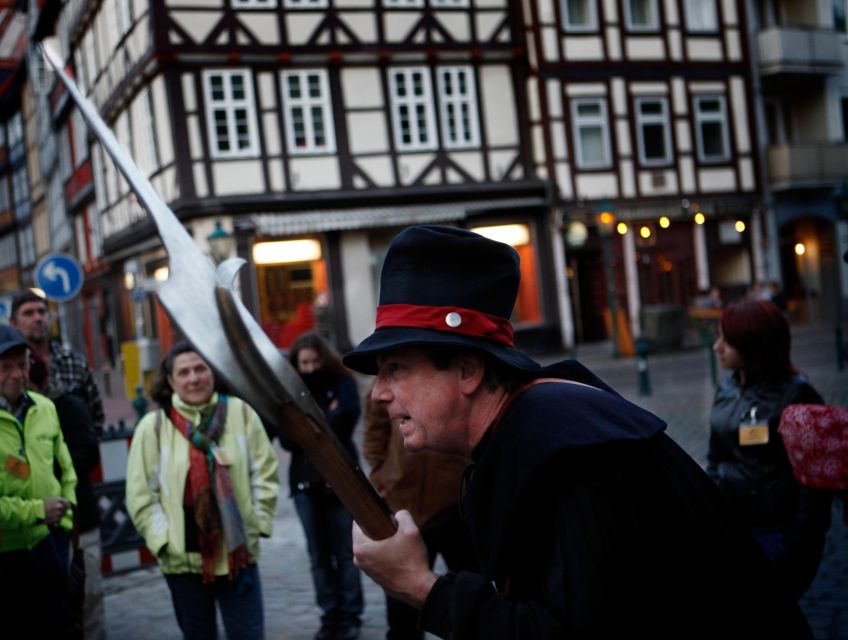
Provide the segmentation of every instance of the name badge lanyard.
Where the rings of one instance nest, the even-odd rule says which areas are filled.
[[[757,407],[753,406],[750,410],[748,417],[743,419],[739,427],[739,442],[740,446],[762,445],[769,443],[769,430],[767,421],[757,421]]]

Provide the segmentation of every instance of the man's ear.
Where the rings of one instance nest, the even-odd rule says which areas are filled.
[[[470,396],[479,389],[482,385],[485,372],[485,361],[483,357],[474,353],[467,352],[461,354],[458,358],[457,364],[459,376],[460,391],[465,395]]]

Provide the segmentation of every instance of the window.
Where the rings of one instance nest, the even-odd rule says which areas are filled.
[[[396,149],[401,151],[434,149],[437,145],[435,121],[429,72],[426,67],[391,69],[389,79],[392,107],[392,116]]]
[[[74,108],[71,116],[74,158],[75,166],[78,167],[82,165],[88,157],[88,143],[87,139],[88,133],[86,124],[79,110]]]
[[[718,18],[716,0],[686,0],[685,5],[685,15],[686,27],[689,31],[698,32],[714,32],[718,30]]]
[[[150,89],[146,87],[137,97],[132,106],[133,129],[139,134],[133,137],[133,142],[135,146],[135,152],[139,167],[145,175],[152,175],[159,167],[159,160],[156,139],[156,130],[153,115],[153,97]]]
[[[846,21],[846,0],[832,0],[832,7],[834,28],[838,31],[845,32],[848,25]]]
[[[335,151],[334,131],[327,74],[325,70],[312,70],[310,71],[290,71],[282,73],[282,89],[288,150],[290,154],[331,153]]]
[[[35,246],[33,229],[32,225],[28,225],[18,232],[18,243],[20,254],[20,266],[24,267],[29,266],[34,264],[36,260]]]
[[[469,0],[430,0],[431,7],[444,8],[463,8],[469,6]]]
[[[66,122],[60,129],[58,133],[59,143],[59,172],[63,181],[67,181],[71,176],[73,172],[73,164],[71,156],[71,145],[69,128]]]
[[[327,0],[284,0],[284,7],[291,9],[304,9],[327,8],[328,5]],[[275,1],[274,4],[268,6],[276,6]],[[263,5],[264,8],[267,5]]]
[[[627,28],[632,31],[656,31],[659,27],[657,0],[625,0],[624,4],[626,21]]]
[[[707,163],[716,163],[726,161],[730,159],[726,104],[724,96],[697,96],[695,100],[695,110],[697,147],[699,161]]]
[[[276,8],[277,4],[277,0],[232,0],[232,7],[235,9],[259,9]],[[310,0],[299,1],[297,0],[286,0],[286,7],[298,8],[310,2]],[[320,6],[326,6],[326,3],[325,3]]]
[[[565,27],[566,31],[595,31],[597,28],[597,23],[596,4],[595,0],[563,0],[562,10],[565,21]]]
[[[443,143],[445,148],[462,148],[479,146],[479,130],[477,118],[477,105],[473,71],[468,65],[458,67],[443,67],[438,69],[439,91],[439,98]]]
[[[577,166],[582,169],[607,168],[610,164],[610,142],[608,125],[606,100],[602,98],[583,98],[572,101],[572,119],[574,131],[574,140]]]
[[[384,6],[390,8],[420,8],[424,6],[423,0],[384,0]]]
[[[15,210],[15,216],[17,220],[21,220],[25,218],[29,215],[31,209],[27,171],[25,164],[13,171],[12,176],[13,203]]]
[[[0,178],[0,213],[6,213],[10,208],[11,204],[9,196],[9,192],[8,181],[5,175],[1,175]]]
[[[13,161],[23,156],[24,150],[24,139],[23,122],[21,113],[17,112],[12,116],[8,122],[8,142],[10,158]]]
[[[842,97],[840,102],[841,108],[841,119],[843,128],[842,135],[842,140],[848,143],[848,97]]]
[[[644,166],[658,166],[665,165],[671,162],[671,153],[670,130],[668,112],[668,104],[665,98],[645,98],[636,98],[636,119],[639,161]]]
[[[209,141],[212,157],[217,158],[230,158],[255,156],[258,151],[251,72],[243,70],[227,70],[225,71],[207,71],[203,73],[206,101],[206,112]]]

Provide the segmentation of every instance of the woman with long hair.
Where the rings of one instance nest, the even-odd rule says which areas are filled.
[[[360,572],[353,562],[351,531],[352,517],[298,446],[283,442],[292,453],[289,477],[291,494],[306,537],[317,602],[322,611],[321,626],[315,640],[352,640],[359,635],[363,602]],[[328,425],[355,460],[358,456],[351,437],[360,415],[360,404],[357,383],[350,371],[345,368],[337,351],[317,333],[305,333],[296,339],[289,352],[289,360],[298,371],[317,403],[323,411]]]
[[[784,408],[790,404],[823,403],[822,399],[806,378],[792,365],[790,357],[791,338],[787,320],[776,304],[763,300],[746,300],[729,304],[722,313],[719,324],[719,336],[713,347],[722,366],[732,372],[718,385],[710,417],[710,435],[707,470],[741,518],[747,522],[765,553],[771,560],[788,594],[799,600],[814,579],[822,554],[825,537],[830,525],[832,496],[830,492],[803,486],[796,481],[781,437],[777,431]]]
[[[270,537],[278,492],[277,459],[257,413],[242,400],[216,391],[214,372],[189,341],[182,341],[173,346],[162,362],[152,395],[161,407],[144,415],[135,430],[129,455],[126,485],[126,502],[129,515],[151,552],[155,555],[170,590],[178,623],[186,639],[216,639],[216,609],[218,605],[228,638],[256,639],[265,637],[262,592],[257,566],[260,536]]]

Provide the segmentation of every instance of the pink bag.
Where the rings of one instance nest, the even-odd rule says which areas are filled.
[[[837,490],[848,490],[848,408],[818,404],[796,404],[787,406],[783,412],[778,430],[781,435],[796,478],[800,484],[818,488]]]

